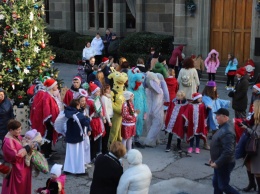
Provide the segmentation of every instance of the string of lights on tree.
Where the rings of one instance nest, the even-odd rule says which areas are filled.
[[[31,0],[2,0],[0,3],[0,86],[8,93],[8,97],[14,100],[15,104],[19,104],[21,101],[28,105],[28,99],[26,92],[29,86],[36,78],[43,77],[47,73],[55,79],[58,77],[58,70],[50,67],[54,62],[55,55],[53,54],[48,46],[48,40],[49,38],[45,31],[46,25],[44,19],[45,14],[43,1]]]

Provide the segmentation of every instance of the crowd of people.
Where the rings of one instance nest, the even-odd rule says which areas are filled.
[[[225,73],[227,77],[227,88],[232,101],[221,99],[218,94],[215,75],[220,63],[218,57],[218,52],[213,49],[204,62],[201,55],[185,57],[183,53],[184,46],[180,46],[173,50],[168,66],[166,60],[155,48],[151,48],[151,55],[146,64],[144,59],[138,58],[136,64],[129,64],[125,58],[118,58],[116,50],[118,49],[118,41],[115,34],[107,30],[103,40],[97,32],[92,42],[87,42],[82,55],[85,62],[79,69],[84,71],[73,77],[71,87],[66,93],[62,100],[60,96],[57,81],[47,76],[40,87],[36,87],[31,106],[30,115],[31,128],[37,130],[45,141],[41,147],[41,151],[47,159],[51,157],[54,150],[52,149],[61,134],[65,137],[66,151],[63,171],[67,173],[76,174],[84,174],[86,169],[95,165],[94,174],[90,193],[125,193],[125,190],[147,194],[152,176],[148,166],[142,164],[142,154],[135,148],[155,147],[159,142],[159,134],[162,130],[169,136],[165,151],[168,152],[173,149],[172,144],[173,135],[177,137],[176,151],[182,151],[182,141],[189,141],[188,153],[200,153],[200,140],[203,139],[203,148],[210,150],[210,158],[209,165],[214,169],[213,186],[216,193],[238,193],[235,189],[229,186],[230,174],[235,164],[235,145],[236,138],[234,130],[228,125],[229,115],[227,108],[232,104],[236,119],[246,120],[248,79],[245,67],[237,69],[238,61],[232,54],[228,55],[227,67]],[[12,119],[14,118],[11,104],[1,88],[0,93],[0,107],[4,107],[7,113],[0,120],[3,124],[0,129],[0,137],[3,142],[3,154],[6,161],[13,164],[9,178],[4,179],[2,193],[31,193],[31,169],[25,163],[25,158],[35,147],[35,143],[22,144],[21,129],[21,123]],[[258,124],[260,105],[260,84],[254,85],[251,103],[250,116],[250,124],[241,126],[250,133],[255,130],[260,135]],[[46,186],[36,191],[40,193],[56,193],[64,190],[64,178],[61,172],[61,165],[56,164],[51,171],[51,178],[47,180]],[[260,159],[259,155],[247,157],[246,163],[250,184],[244,190],[256,189],[255,178],[259,188],[260,171],[257,163]],[[200,78],[205,68],[208,75],[208,81],[199,94]],[[125,156],[130,166],[124,173],[121,160]],[[208,136],[208,131],[212,131],[213,137],[209,147]],[[143,142],[139,139],[144,135],[144,131],[148,132]],[[4,172],[9,173],[8,167],[2,166]],[[63,182],[62,188],[58,188],[57,182]],[[17,183],[20,183],[20,187],[14,187]],[[238,81],[234,83],[235,75]],[[56,192],[49,192],[52,188]]]

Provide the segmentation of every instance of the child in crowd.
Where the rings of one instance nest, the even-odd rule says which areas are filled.
[[[206,120],[207,116],[205,105],[202,102],[202,95],[199,93],[193,93],[192,95],[192,99],[193,101],[189,104],[184,113],[183,116],[186,121],[184,126],[187,126],[187,140],[190,141],[190,146],[188,149],[188,153],[193,153],[194,137],[195,135],[196,144],[195,153],[198,154],[200,153],[200,145],[199,147],[200,142],[200,138],[201,136],[205,139],[207,136],[207,132],[205,120]]]
[[[167,87],[169,92],[170,102],[176,97],[176,94],[179,88],[177,79],[175,77],[175,70],[171,68],[169,68],[168,71],[169,76],[166,79],[165,77],[165,81],[167,85]],[[169,105],[169,103],[165,102],[164,105],[164,117],[166,117],[166,113]],[[165,130],[165,126],[164,129],[162,130]],[[165,121],[165,118],[164,119]]]
[[[233,90],[234,88],[234,80],[236,73],[238,63],[237,59],[233,55],[229,53],[228,55],[228,59],[227,66],[225,70],[225,75],[227,75],[227,82],[226,89],[229,90]],[[229,86],[230,84],[231,81],[231,87]]]
[[[52,168],[51,169],[50,173],[50,177],[47,181],[46,183],[46,187],[40,188],[35,191],[36,193],[41,194],[65,194],[65,185],[66,175],[61,174],[62,165],[58,164],[54,164]]]
[[[122,142],[128,151],[131,149],[132,149],[132,136],[133,138],[136,132],[136,125],[135,127],[136,122],[136,118],[138,114],[138,111],[135,111],[133,103],[134,95],[133,93],[129,91],[125,91],[123,94],[126,101],[123,103],[122,108],[122,125],[121,130]]]
[[[89,163],[91,162],[90,155],[90,143],[89,134],[87,132],[88,130],[86,126],[84,129],[84,153],[85,167],[86,169],[92,167]],[[89,107],[88,107],[86,102],[88,98],[88,92],[86,90],[82,89],[79,90],[80,94],[79,100],[80,106],[81,112],[82,112],[84,116],[89,117]]]
[[[88,83],[92,82],[90,81],[94,82],[96,80],[96,76],[99,69],[98,65],[94,65],[93,68],[93,72],[92,73],[88,75],[87,80]]]
[[[219,99],[218,97],[217,88],[216,82],[212,81],[208,81],[202,93],[203,97],[202,96],[202,100],[206,107],[208,112],[207,124],[208,128],[212,130],[212,134],[214,134],[218,128],[219,125],[218,125],[215,114],[213,113],[215,112],[220,108],[228,108],[230,104],[230,101],[228,100]],[[204,149],[210,149],[207,143],[207,141],[205,141],[204,144]]]
[[[111,120],[113,116],[113,110],[111,96],[110,91],[111,93],[110,85],[106,83],[102,89],[101,94],[101,98],[102,104],[104,107],[105,111],[106,123],[104,124],[105,126],[106,135],[102,137],[102,153],[104,154],[108,153],[108,142],[110,131],[110,127],[111,129],[112,124]]]
[[[33,143],[35,144],[34,148],[35,148],[32,152],[28,153],[27,154],[25,157],[25,162],[27,166],[29,166],[31,165],[31,161],[30,163],[32,157],[35,153],[36,151],[37,153],[37,148],[36,144],[38,144],[38,147],[42,145],[42,137],[40,133],[36,131],[38,130],[35,129],[31,129],[33,130],[30,130],[26,132],[24,137],[23,138],[22,142],[23,146],[29,145]],[[38,170],[34,168],[35,172],[35,176],[36,176],[40,173],[39,172]]]
[[[207,70],[208,75],[208,79],[209,81],[212,80],[214,81],[215,80],[215,76],[218,66],[219,68],[220,63],[218,58],[219,54],[215,49],[212,49],[208,55],[208,57],[206,58],[204,63]]]
[[[185,93],[182,91],[178,91],[176,95],[176,100],[175,98],[172,102],[171,100],[167,113],[165,123],[166,127],[166,131],[169,133],[168,137],[168,141],[165,152],[169,152],[171,149],[171,143],[173,135],[174,133],[177,137],[177,150],[180,151],[181,151],[181,139],[185,138],[184,137],[184,125],[185,123],[182,115],[184,112],[188,104],[187,99],[186,101]]]
[[[89,85],[89,89],[91,93],[87,101],[87,106],[89,107],[90,125],[92,131],[90,139],[91,156],[91,160],[93,161],[96,157],[101,151],[101,144],[102,138],[105,134],[104,122],[105,123],[106,123],[106,119],[102,105],[100,97],[100,89],[97,85],[90,81]]]

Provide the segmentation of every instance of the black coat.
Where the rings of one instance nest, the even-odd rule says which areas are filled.
[[[211,160],[216,163],[218,167],[220,167],[228,163],[235,162],[235,152],[236,138],[234,130],[231,127],[229,123],[224,123],[223,125],[219,126],[219,128],[215,134],[213,135],[212,140],[210,146],[210,152]]]
[[[113,156],[109,154],[105,154],[105,155],[100,154],[97,158],[95,162],[95,167],[94,171],[93,178],[90,190],[90,194],[116,194],[119,181],[123,173],[123,168],[120,163],[118,159]]]
[[[8,131],[7,129],[7,125],[9,120],[14,118],[13,109],[12,105],[10,101],[6,95],[5,96],[4,100],[0,103],[0,139],[3,140],[5,135],[6,135]],[[0,91],[5,93],[4,91],[0,89]]]
[[[249,83],[247,78],[245,77],[243,77],[236,83],[235,90],[232,102],[232,108],[236,111],[246,111],[247,107],[248,99],[247,94]]]

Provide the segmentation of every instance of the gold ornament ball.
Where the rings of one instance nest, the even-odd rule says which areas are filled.
[[[20,33],[15,34],[18,36],[20,36]]]
[[[2,84],[3,83],[0,79],[0,84]]]
[[[44,71],[40,70],[39,69],[39,73],[42,73]]]
[[[2,44],[3,45],[6,43],[3,41]]]
[[[45,59],[44,62],[47,63],[49,61]]]
[[[36,54],[34,52],[32,55],[32,58],[36,58]]]
[[[20,6],[20,9],[23,10],[25,8],[22,6]]]

